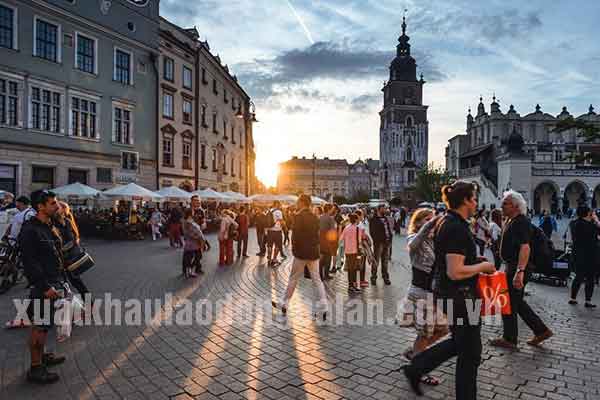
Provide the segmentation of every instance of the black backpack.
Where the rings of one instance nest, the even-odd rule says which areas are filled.
[[[531,231],[531,244],[530,264],[533,264],[531,268],[540,271],[547,271],[552,268],[554,260],[554,247],[553,243],[545,234],[541,228],[534,225],[535,224],[530,223]]]
[[[275,222],[273,214],[273,210],[269,210],[269,211],[266,216],[266,224],[265,222],[266,228],[272,228],[275,224]]]

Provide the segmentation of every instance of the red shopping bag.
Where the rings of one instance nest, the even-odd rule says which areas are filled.
[[[511,306],[506,274],[503,272],[498,271],[493,274],[480,274],[477,283],[477,287],[479,295],[482,300],[481,311],[481,316],[496,315],[500,313],[503,315],[507,315],[511,314]]]

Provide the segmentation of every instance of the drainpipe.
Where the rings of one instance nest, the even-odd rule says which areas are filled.
[[[195,155],[195,179],[194,186],[196,191],[200,189],[198,184],[199,180],[199,167],[200,145],[199,113],[199,105],[200,97],[199,99],[200,77],[200,70],[199,55],[200,51],[197,43],[196,42],[195,57],[195,91],[194,89],[195,97],[194,113],[195,129],[196,148]]]
[[[150,57],[156,77],[155,96],[155,106],[156,116],[155,121],[156,143],[155,149],[156,175],[156,187],[158,191],[160,189],[159,152],[160,142],[159,127],[159,123],[158,121],[160,113],[160,96],[159,89],[160,85],[159,83],[160,77],[158,65],[159,59],[159,54],[151,53]]]

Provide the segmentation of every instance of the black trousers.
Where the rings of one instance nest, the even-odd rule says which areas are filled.
[[[518,324],[517,315],[521,318],[533,332],[537,336],[547,331],[548,327],[543,322],[540,318],[527,303],[524,299],[525,286],[528,280],[527,272],[524,279],[524,287],[519,290],[514,288],[513,283],[514,276],[516,272],[516,268],[507,268],[507,276],[511,308],[511,315],[502,315],[504,332],[503,338],[512,343],[517,344],[518,340]]]
[[[240,235],[238,239],[237,246],[237,256],[239,257],[242,255],[246,255],[247,253],[248,239],[248,235],[247,233],[244,235]]]
[[[371,267],[371,280],[377,280],[378,268],[381,262],[381,273],[384,280],[389,280],[389,274],[388,267],[389,261],[391,257],[391,249],[392,247],[391,242],[381,242],[377,243],[374,243],[374,252],[376,264]]]
[[[584,281],[585,283],[585,302],[591,302],[593,294],[595,281],[595,271],[591,268],[587,269],[578,269],[576,273],[576,277],[572,283],[571,294],[571,299],[576,299],[578,293],[581,286]]]
[[[258,229],[258,227],[256,231],[257,235],[257,240],[259,248],[259,252],[262,254],[266,254],[266,237],[264,229]]]
[[[478,368],[481,362],[482,345],[481,340],[481,325],[462,325],[452,324],[450,327],[451,337],[438,343],[415,356],[407,369],[410,375],[420,377],[430,372],[451,358],[457,356],[455,375],[455,398],[462,400],[477,400],[477,382]],[[464,321],[468,320],[464,317]]]
[[[331,272],[331,268],[332,256],[328,254],[322,254],[320,255],[319,266],[319,271],[321,279],[322,280],[324,280],[324,278],[329,276]]]

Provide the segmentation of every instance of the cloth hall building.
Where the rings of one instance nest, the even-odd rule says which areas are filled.
[[[544,112],[540,105],[522,117],[511,104],[506,114],[502,112],[499,102],[494,97],[488,114],[481,98],[475,117],[468,111],[466,133],[452,137],[446,149],[446,167],[453,175],[465,180],[477,182],[481,189],[479,204],[488,208],[500,207],[502,193],[508,189],[513,189],[523,194],[530,208],[536,213],[546,210],[554,213],[576,208],[579,203],[586,203],[595,208],[600,207],[600,167],[573,161],[573,155],[600,152],[600,143],[588,143],[573,129],[562,132],[555,131],[557,122],[570,117],[600,126],[600,117],[591,105],[586,113],[577,116],[570,113],[565,106],[557,116]]]

